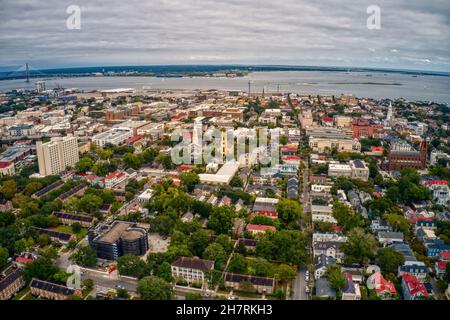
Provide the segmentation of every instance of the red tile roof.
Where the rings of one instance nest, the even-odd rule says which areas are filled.
[[[394,283],[388,280],[387,281],[379,271],[371,276],[371,279],[375,289],[378,295],[384,293],[388,293],[394,295],[397,293]]]
[[[446,251],[448,250],[445,251],[441,251],[440,254],[441,258],[445,260],[450,260],[450,251]]]
[[[423,283],[421,283],[415,275],[405,274],[403,276],[403,280],[405,283],[408,290],[409,294],[414,296],[415,295],[419,293],[420,293],[424,296],[428,296],[428,293]]]
[[[6,168],[13,164],[12,162],[0,162],[0,168]]]
[[[268,231],[268,230],[272,231],[276,231],[276,228],[273,226],[264,225],[260,225],[248,224],[247,226],[247,230],[252,231]]]

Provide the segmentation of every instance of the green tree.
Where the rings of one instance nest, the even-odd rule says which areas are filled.
[[[185,186],[188,192],[192,192],[197,184],[200,182],[199,176],[194,172],[186,172],[188,173],[183,173],[180,175],[180,179],[181,183]]]
[[[306,235],[297,230],[281,230],[283,231],[270,232],[266,234],[257,242],[256,251],[256,255],[271,260],[298,265],[303,264],[306,260],[307,253],[306,249],[308,241]]]
[[[204,250],[203,257],[205,259],[215,261],[215,264],[219,269],[222,264],[226,262],[227,256],[225,251],[223,247],[218,243],[212,243]]]
[[[74,252],[70,258],[70,259],[77,264],[83,267],[94,267],[97,263],[97,258],[95,250],[93,249],[89,246],[83,246],[78,249],[75,253]]]
[[[261,276],[265,277],[269,276],[273,276],[275,271],[274,268],[273,264],[263,258],[259,257],[254,259],[249,259],[249,264],[248,269],[250,273],[256,276]]]
[[[339,225],[343,227],[344,232],[347,232],[361,225],[361,219],[360,215],[355,212],[352,208],[340,202],[336,201],[333,205],[333,208],[332,212],[333,216],[337,221]]]
[[[235,254],[233,254],[233,256],[231,260],[229,265],[229,269],[231,272],[238,273],[245,273],[247,270],[248,263],[246,258],[242,255],[237,253]]]
[[[5,199],[11,200],[17,192],[17,186],[15,181],[13,180],[8,180],[6,181],[5,181],[0,189],[0,193],[2,193]]]
[[[297,201],[288,199],[281,198],[276,207],[277,208],[278,216],[279,219],[286,224],[288,224],[295,221],[300,218],[302,209],[300,205]]]
[[[235,176],[231,179],[230,184],[230,186],[233,187],[242,188],[244,185],[243,181],[239,176]]]
[[[30,196],[39,190],[43,187],[42,183],[35,181],[29,182],[26,186],[24,191],[26,195]]]
[[[192,293],[190,292],[186,294],[186,300],[202,300],[203,298],[201,294],[199,293]]]
[[[7,262],[9,257],[9,253],[7,249],[2,247],[0,247],[0,268],[1,268],[6,265]]]
[[[345,259],[348,263],[355,263],[365,264],[369,262],[374,256],[375,252],[377,248],[377,242],[373,235],[368,233],[365,233],[364,229],[358,227],[351,230],[348,234],[348,241],[342,245],[342,251],[346,254]]]
[[[342,272],[340,266],[334,265],[332,265],[327,268],[326,275],[331,288],[335,289],[334,290],[338,291],[345,287],[346,283],[346,281],[345,277]]]
[[[99,210],[100,207],[102,206],[103,202],[102,198],[96,195],[92,194],[87,194],[80,198],[80,199],[78,203],[78,206],[81,211],[84,211],[89,213],[93,213]]]
[[[235,211],[230,207],[214,207],[210,216],[208,223],[208,227],[214,231],[218,234],[228,234],[233,226],[233,221],[236,215]]]
[[[403,265],[404,261],[405,260],[403,255],[392,248],[386,247],[387,248],[383,248],[379,249],[377,254],[378,256],[378,260],[380,267],[384,272],[389,273],[396,273],[398,269],[399,266]]]
[[[143,163],[143,159],[141,155],[129,153],[125,153],[123,157],[123,160],[126,165],[136,170],[140,168],[141,167]]]
[[[153,276],[149,276],[139,280],[137,290],[143,300],[170,300],[172,297],[173,289],[171,284],[157,277]]]
[[[117,296],[124,299],[129,299],[130,297],[130,296],[128,292],[125,288],[119,288],[117,289],[116,290]]]
[[[117,264],[118,270],[121,275],[134,277],[141,278],[146,275],[146,264],[140,257],[131,254],[127,254],[119,258]]]
[[[94,163],[94,162],[91,158],[87,157],[82,157],[75,165],[75,167],[78,173],[80,173],[90,171],[92,170]]]
[[[173,280],[172,272],[170,264],[166,261],[157,267],[157,269],[155,275],[164,280],[168,282],[174,281]]]
[[[54,266],[51,261],[42,257],[40,257],[35,260],[25,265],[26,266],[22,269],[22,273],[24,278],[28,283],[33,278],[37,278],[43,280],[49,281],[53,279],[54,275],[58,273],[59,271],[58,267]]]
[[[208,245],[209,243],[209,236],[207,231],[203,230],[198,230],[190,236],[190,238],[189,242],[190,248],[193,254],[197,256],[202,256],[204,251]]]
[[[393,213],[388,213],[390,214],[385,214],[383,217],[394,229],[402,232],[406,234],[408,233],[410,229],[410,225],[408,221],[404,216]]]
[[[276,271],[275,276],[277,280],[284,283],[288,283],[294,279],[296,279],[295,278],[297,274],[296,270],[290,266],[286,264],[281,264],[277,267]]]
[[[72,224],[71,227],[72,231],[76,234],[80,233],[81,229],[82,231],[82,225],[78,222],[76,222]]]

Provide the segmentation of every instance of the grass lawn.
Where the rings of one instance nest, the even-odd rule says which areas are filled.
[[[24,287],[24,288],[13,296],[12,300],[20,300],[23,296],[27,295],[30,291],[29,287],[27,286]]]

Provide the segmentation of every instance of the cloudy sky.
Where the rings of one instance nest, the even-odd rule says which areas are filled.
[[[381,67],[446,71],[450,71],[450,6],[448,0],[280,0],[68,0],[27,1],[23,0],[0,0],[0,68],[21,66],[27,61],[36,68],[107,65],[194,64],[261,64],[366,67]],[[81,30],[70,30],[66,27],[67,9],[71,4],[81,7]],[[381,30],[371,30],[367,28],[366,22],[369,15],[366,11],[369,5],[378,5],[381,10]]]

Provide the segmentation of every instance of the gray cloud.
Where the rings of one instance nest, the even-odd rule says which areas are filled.
[[[108,65],[183,64],[219,63],[230,64],[277,64],[382,67],[450,71],[450,7],[447,0],[414,1],[410,0],[376,0],[324,0],[319,3],[306,0],[263,1],[259,0],[130,0],[126,1],[118,0],[49,0],[43,1],[3,0],[0,15],[0,66],[22,65],[27,60],[36,68],[70,66]],[[366,9],[371,3],[381,7],[381,30],[367,30],[366,25]],[[81,30],[67,30],[66,25],[66,7],[74,4],[81,7]]]

